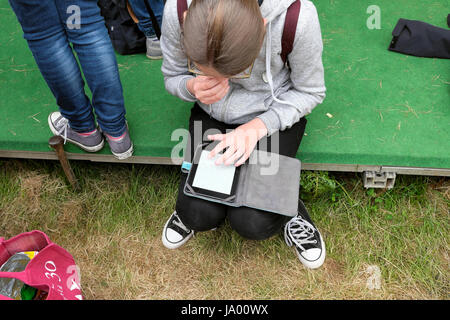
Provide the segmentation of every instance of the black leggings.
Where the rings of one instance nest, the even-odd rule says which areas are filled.
[[[247,207],[233,207],[209,201],[187,196],[182,192],[188,175],[182,172],[176,206],[177,213],[183,223],[189,228],[195,231],[208,231],[221,225],[227,216],[232,228],[242,236],[249,239],[258,240],[266,239],[280,231],[282,227],[290,218],[285,216]],[[271,136],[265,141],[260,140],[256,149],[272,152],[272,140],[279,137],[278,150],[279,154],[291,157],[295,157],[303,136],[307,121],[304,117],[290,128]],[[191,111],[189,126],[190,138],[194,138],[194,122],[201,123],[201,136],[206,138],[204,135],[205,131],[212,129],[225,133],[230,129],[235,129],[238,125],[228,125],[212,118],[196,104],[195,104]],[[185,152],[190,152],[190,159],[193,159],[193,155],[196,145],[203,141],[196,141],[192,143],[189,141]]]

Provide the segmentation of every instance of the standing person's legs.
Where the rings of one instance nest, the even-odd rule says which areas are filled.
[[[70,20],[74,13],[70,9],[77,9],[80,15],[78,25],[65,25],[68,38],[77,54],[84,74],[92,94],[92,102],[98,123],[108,142],[112,153],[117,159],[122,160],[131,156],[133,152],[133,146],[125,118],[125,110],[123,92],[118,66],[114,50],[98,6],[96,1],[86,0],[79,0],[75,6],[71,4],[71,0],[58,0],[57,6],[60,16],[64,19]]]
[[[78,132],[89,132],[95,129],[95,124],[91,104],[84,91],[84,83],[78,65],[68,41],[64,26],[65,21],[61,20],[54,0],[43,1],[39,0],[10,0],[10,3],[22,27],[24,33],[24,37],[27,41],[30,49],[40,70],[50,89],[55,97],[61,113],[64,117],[68,119],[71,128]]]
[[[160,42],[156,34],[155,28],[153,24],[149,13],[144,2],[146,0],[129,0],[129,4],[130,4],[136,17],[139,21],[138,25],[139,29],[143,32],[146,37],[147,57],[151,59],[162,59],[162,52],[160,46]],[[158,24],[160,30],[161,29],[164,6],[163,0],[148,0],[148,4],[149,4],[154,14]]]
[[[114,50],[104,24],[104,19],[100,14],[100,10],[95,1],[85,0],[81,0],[77,2],[80,11],[80,24],[76,27],[65,26],[68,38],[77,54],[84,74],[89,87],[92,93],[92,103],[97,117],[97,121],[102,131],[114,137],[120,136],[126,131],[125,110],[122,85],[120,79],[119,72]],[[58,0],[57,5],[59,13],[63,20],[69,19],[73,13],[68,9],[74,2],[67,0]]]
[[[284,225],[291,217],[246,207],[227,207],[227,213],[231,227],[243,237],[254,240],[261,240],[269,238],[280,231]],[[261,140],[257,145],[257,149],[277,153],[284,156],[295,157],[301,142],[307,122],[305,118],[303,118],[290,128],[274,134],[265,141]]]
[[[144,33],[147,38],[155,37],[156,35],[149,12],[148,12],[144,2],[146,0],[128,0],[136,16],[139,21],[138,26],[140,30]],[[164,2],[161,0],[147,0],[155,16],[160,28],[161,29],[164,6]]]

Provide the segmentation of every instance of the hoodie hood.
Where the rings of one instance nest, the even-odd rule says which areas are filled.
[[[264,0],[261,6],[260,7],[263,18],[265,18],[266,19],[268,23],[275,19],[277,17],[282,13],[286,11],[288,8],[295,0]]]

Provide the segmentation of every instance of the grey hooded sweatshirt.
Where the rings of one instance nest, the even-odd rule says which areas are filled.
[[[217,120],[229,124],[243,124],[257,117],[263,121],[268,130],[268,135],[289,128],[324,100],[325,94],[324,71],[322,61],[323,46],[318,15],[314,4],[308,0],[301,0],[301,8],[292,52],[288,57],[291,70],[286,67],[281,58],[281,41],[287,9],[295,0],[264,0],[260,8],[263,16],[267,21],[264,43],[254,64],[250,79],[229,79],[230,88],[226,96],[219,101],[210,105],[204,104],[196,99],[186,88],[186,82],[194,76],[188,71],[187,58],[180,45],[180,28],[177,11],[177,0],[167,0],[164,11],[161,41],[161,47],[163,54],[162,72],[164,76],[165,86],[169,93],[189,102],[197,102],[201,108]],[[188,6],[192,1],[188,0]]]

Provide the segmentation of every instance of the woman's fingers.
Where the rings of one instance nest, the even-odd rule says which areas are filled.
[[[207,91],[212,89],[218,86],[222,86],[227,83],[228,83],[228,79],[220,79],[202,76],[198,76],[196,79],[196,90],[201,91]]]
[[[206,76],[197,76],[195,79],[196,85],[196,89],[204,91],[214,87],[214,86],[218,85],[221,81],[220,79]]]
[[[216,102],[221,100],[226,95],[229,90],[229,86],[228,84],[222,88],[221,91],[219,91],[216,95],[216,99],[218,99],[218,100],[214,102]]]
[[[211,104],[216,102],[220,100],[225,96],[229,89],[228,78],[221,81],[218,81],[215,79],[209,81],[207,80],[200,82],[195,89],[197,99],[206,104]]]
[[[214,149],[209,153],[209,158],[213,158],[220,152],[226,148],[229,148],[214,162],[218,164],[232,165],[234,162],[236,167],[242,165],[250,156],[258,141],[258,137],[252,134],[247,130],[243,130],[238,128],[231,132],[226,134],[207,135],[209,140],[220,141]]]
[[[208,135],[207,137],[208,139],[213,141],[222,140],[224,139],[225,134],[216,134],[212,135]]]
[[[209,135],[207,139],[213,140],[220,141],[216,147],[209,153],[209,158],[215,157],[218,153],[227,148],[223,155],[216,160],[215,164],[219,165],[222,164],[229,165],[233,164],[236,160],[240,159],[241,163],[245,162],[245,161],[249,156],[253,148],[248,148],[245,137],[239,131],[234,131],[228,134],[223,134]],[[244,159],[241,158],[246,156],[246,158]]]
[[[224,163],[225,165],[229,165],[233,164],[236,160],[243,156],[245,152],[245,148],[241,147],[242,148],[237,148],[235,152],[231,155],[225,159],[224,158]]]
[[[206,97],[200,96],[196,98],[205,104],[213,104],[221,100],[225,96],[229,89],[230,88],[224,88],[223,90],[219,92],[214,95]]]
[[[222,153],[224,154],[218,158],[215,162],[216,165],[227,164],[226,161],[232,156],[233,156],[236,150],[236,146],[234,145],[230,145],[226,151],[226,152]]]
[[[226,140],[222,140],[222,141],[218,143],[216,147],[209,153],[208,158],[212,158],[216,156],[216,154],[217,154],[227,147],[226,142]],[[218,139],[210,139],[213,140],[220,140]],[[213,135],[216,136],[221,136],[219,135]],[[224,136],[223,134],[222,136]]]
[[[252,151],[253,150],[246,150],[243,154],[241,158],[235,163],[236,168],[237,167],[241,165],[249,158]]]
[[[229,89],[229,87],[224,87],[217,90],[213,89],[215,90],[212,92],[204,92],[200,93],[195,97],[199,100],[205,104],[211,104],[215,103],[219,101],[225,96]]]

